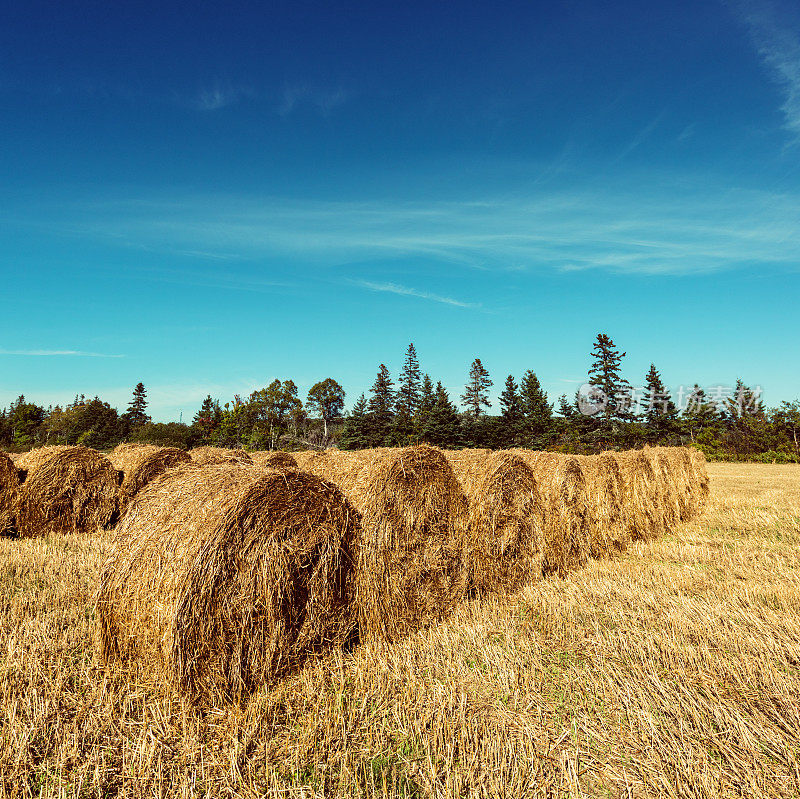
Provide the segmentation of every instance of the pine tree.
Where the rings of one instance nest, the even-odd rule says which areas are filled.
[[[218,425],[221,414],[221,410],[218,403],[208,394],[198,411],[195,415],[192,424],[197,429],[198,443],[207,444],[211,442],[214,431]]]
[[[645,379],[645,395],[644,400],[645,406],[643,415],[651,440],[657,441],[669,438],[675,433],[678,413],[677,409],[664,385],[660,375],[652,362]]]
[[[132,428],[140,427],[150,421],[150,417],[146,412],[147,407],[146,390],[144,384],[140,382],[134,387],[132,399],[124,416],[128,424]]]
[[[420,368],[414,344],[410,343],[407,349],[403,368],[398,382],[399,386],[396,399],[397,413],[403,412],[411,419],[418,408],[420,397]]]
[[[505,448],[516,445],[523,416],[523,409],[518,387],[512,375],[508,375],[505,382],[504,389],[499,398],[501,408],[501,412],[499,436],[500,440],[496,443]]]
[[[552,406],[548,401],[547,394],[542,389],[536,374],[531,370],[527,370],[523,376],[520,386],[521,402],[525,428],[528,435],[532,437],[535,443],[542,443],[539,439],[550,432],[553,426],[552,411]]]
[[[593,346],[591,354],[594,360],[588,374],[590,384],[601,390],[604,396],[605,406],[600,415],[608,425],[613,420],[628,420],[632,418],[630,410],[630,399],[631,391],[629,383],[621,376],[621,363],[626,354],[625,352],[620,353],[610,336],[599,332]]]
[[[439,381],[435,391],[435,401],[423,434],[426,442],[439,446],[448,447],[458,446],[461,440],[460,431],[460,422],[457,409],[450,400],[449,396]]]
[[[492,407],[488,397],[488,390],[493,384],[489,377],[489,373],[483,366],[479,358],[476,358],[471,365],[469,373],[469,380],[465,387],[465,392],[461,397],[462,403],[467,409],[467,413],[477,418],[481,415],[483,407]]]
[[[565,393],[559,396],[559,409],[558,411],[559,415],[566,419],[572,418],[575,413],[575,409],[574,404],[570,403]]]
[[[381,364],[375,381],[370,390],[371,396],[368,402],[368,439],[372,447],[391,445],[391,430],[393,419],[395,400],[393,385],[389,371],[385,365]]]
[[[426,373],[423,378],[419,401],[414,417],[414,430],[417,437],[422,438],[425,429],[431,412],[434,406],[436,398],[435,390],[430,376]]]
[[[695,441],[698,435],[707,430],[718,427],[721,421],[721,415],[713,403],[709,401],[704,390],[696,382],[687,400],[687,404],[682,415],[683,428],[689,433],[691,440]]]
[[[362,392],[345,422],[340,441],[342,447],[349,450],[362,449],[369,445],[367,437],[367,400]]]

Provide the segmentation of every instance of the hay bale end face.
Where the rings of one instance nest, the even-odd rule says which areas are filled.
[[[482,594],[515,592],[526,584],[541,578],[545,536],[545,507],[534,474],[523,458],[515,453],[468,450],[444,452],[469,502],[468,534],[465,554],[468,562],[470,585]]]
[[[81,446],[53,446],[32,450],[18,460],[16,466],[26,471],[27,475],[20,488],[16,517],[16,525],[19,535],[24,537],[60,533],[91,533],[108,526],[115,521],[119,508],[120,475],[107,458],[94,450]]]
[[[20,470],[8,455],[0,450],[0,535],[9,535],[15,532],[15,521],[20,485]]]
[[[710,492],[710,481],[707,469],[707,461],[705,455],[701,450],[695,447],[687,448],[691,464],[694,489],[695,505],[695,515],[699,515],[705,508]]]
[[[298,469],[298,462],[290,453],[283,451],[255,451],[250,453],[250,456],[254,465],[260,468],[285,469]]]
[[[191,460],[187,452],[178,448],[135,444],[120,444],[107,456],[115,469],[124,473],[120,494],[120,507],[121,513],[134,496],[148,483],[169,469]]]
[[[439,450],[425,444],[399,449],[383,449],[376,452],[345,453],[336,451],[310,454],[298,453],[300,467],[335,482],[363,516],[359,538],[355,596],[361,637],[393,640],[449,614],[467,590],[467,574],[463,560],[468,508],[466,498],[448,462]]]
[[[310,474],[243,469],[234,464],[181,467],[147,485],[133,500],[117,532],[111,552],[103,568],[97,599],[98,623],[96,641],[97,658],[105,664],[127,664],[154,679],[169,682],[196,702],[221,703],[244,700],[251,692],[292,670],[310,653],[343,642],[354,626],[349,593],[358,515],[335,486]]]
[[[218,465],[232,462],[241,464],[250,465],[253,463],[252,459],[249,453],[244,450],[238,449],[230,449],[208,446],[201,446],[188,451],[192,461],[200,465]]]

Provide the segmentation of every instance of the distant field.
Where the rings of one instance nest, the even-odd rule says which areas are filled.
[[[711,463],[712,495],[706,514],[661,541],[635,544],[618,560],[596,562],[565,580],[550,578],[503,602],[464,605],[451,620],[392,646],[370,645],[315,661],[271,694],[258,694],[243,711],[222,711],[199,718],[178,699],[105,673],[92,664],[92,598],[107,541],[98,537],[58,537],[0,542],[0,795],[21,797],[92,796],[345,796],[609,796],[796,797],[800,788],[800,466]]]

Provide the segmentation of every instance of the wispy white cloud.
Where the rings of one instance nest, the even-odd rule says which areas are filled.
[[[189,103],[198,110],[210,112],[219,110],[238,103],[241,99],[254,96],[253,90],[247,87],[217,83],[209,87],[203,88]]]
[[[731,0],[731,6],[739,17],[747,25],[756,49],[784,93],[783,111],[787,128],[794,133],[796,137],[800,137],[800,38],[798,31],[798,14],[772,0]]]
[[[363,280],[353,280],[352,283],[375,292],[385,292],[404,296],[408,296],[432,301],[462,308],[479,308],[481,303],[476,303],[466,302],[449,297],[443,296],[430,292],[424,291],[390,282],[379,283]]]
[[[16,350],[0,349],[0,355],[17,356],[43,356],[47,357],[60,356],[90,357],[95,358],[121,358],[125,355],[98,353],[94,352],[71,350],[26,349]]]

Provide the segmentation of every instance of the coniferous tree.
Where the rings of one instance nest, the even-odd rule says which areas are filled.
[[[210,444],[213,439],[213,434],[220,424],[222,412],[218,401],[212,399],[211,395],[207,395],[193,419],[192,425],[196,432],[196,443],[201,444]]]
[[[420,399],[420,369],[414,344],[410,343],[407,349],[404,365],[398,383],[399,387],[396,396],[395,416],[393,422],[391,436],[394,443],[403,447],[414,439],[414,419]]]
[[[575,408],[574,404],[569,402],[569,401],[565,393],[559,396],[559,408],[558,412],[560,416],[566,419],[572,418],[575,413]]]
[[[504,389],[499,398],[501,409],[500,426],[497,444],[505,449],[518,443],[518,438],[523,417],[523,406],[519,393],[519,389],[512,375],[508,375],[505,382]]]
[[[435,393],[435,401],[423,434],[426,442],[443,447],[452,447],[460,445],[460,422],[457,409],[451,401],[441,382],[437,382]]]
[[[391,429],[393,420],[395,401],[393,386],[389,371],[385,365],[381,364],[375,381],[370,390],[371,395],[368,404],[368,434],[369,446],[374,447],[386,446],[391,444]]]
[[[649,438],[654,441],[662,441],[666,443],[676,433],[678,411],[655,366],[652,362],[646,376],[645,383],[644,409],[643,416],[648,429]]]
[[[613,341],[607,334],[599,333],[592,348],[593,361],[588,374],[590,384],[601,390],[604,398],[604,407],[598,416],[604,420],[608,427],[612,421],[626,421],[631,419],[630,400],[631,393],[630,384],[621,376],[621,363],[626,354],[625,352],[620,353]]]
[[[462,405],[467,408],[467,413],[476,419],[480,416],[484,407],[492,407],[488,395],[488,390],[493,384],[489,377],[489,373],[483,366],[479,358],[475,358],[470,368],[468,382],[465,387],[465,392],[461,397]]]
[[[133,390],[132,399],[124,416],[130,428],[134,429],[142,426],[151,420],[146,411],[147,407],[146,390],[143,383],[139,382]]]
[[[687,404],[682,415],[682,424],[684,429],[694,443],[705,431],[717,429],[721,422],[721,416],[713,402],[709,401],[704,390],[695,382],[692,390],[687,399]]]
[[[367,400],[362,392],[345,422],[340,441],[341,446],[345,449],[353,450],[366,448],[369,445],[367,433]]]
[[[431,412],[434,406],[436,399],[435,388],[428,373],[423,376],[418,405],[414,417],[414,431],[417,438],[422,438]]]
[[[531,441],[530,443],[540,446],[545,443],[543,439],[551,432],[553,424],[552,413],[553,407],[548,401],[547,394],[543,390],[535,373],[531,370],[527,370],[523,376],[520,386],[520,392],[525,430]]]

